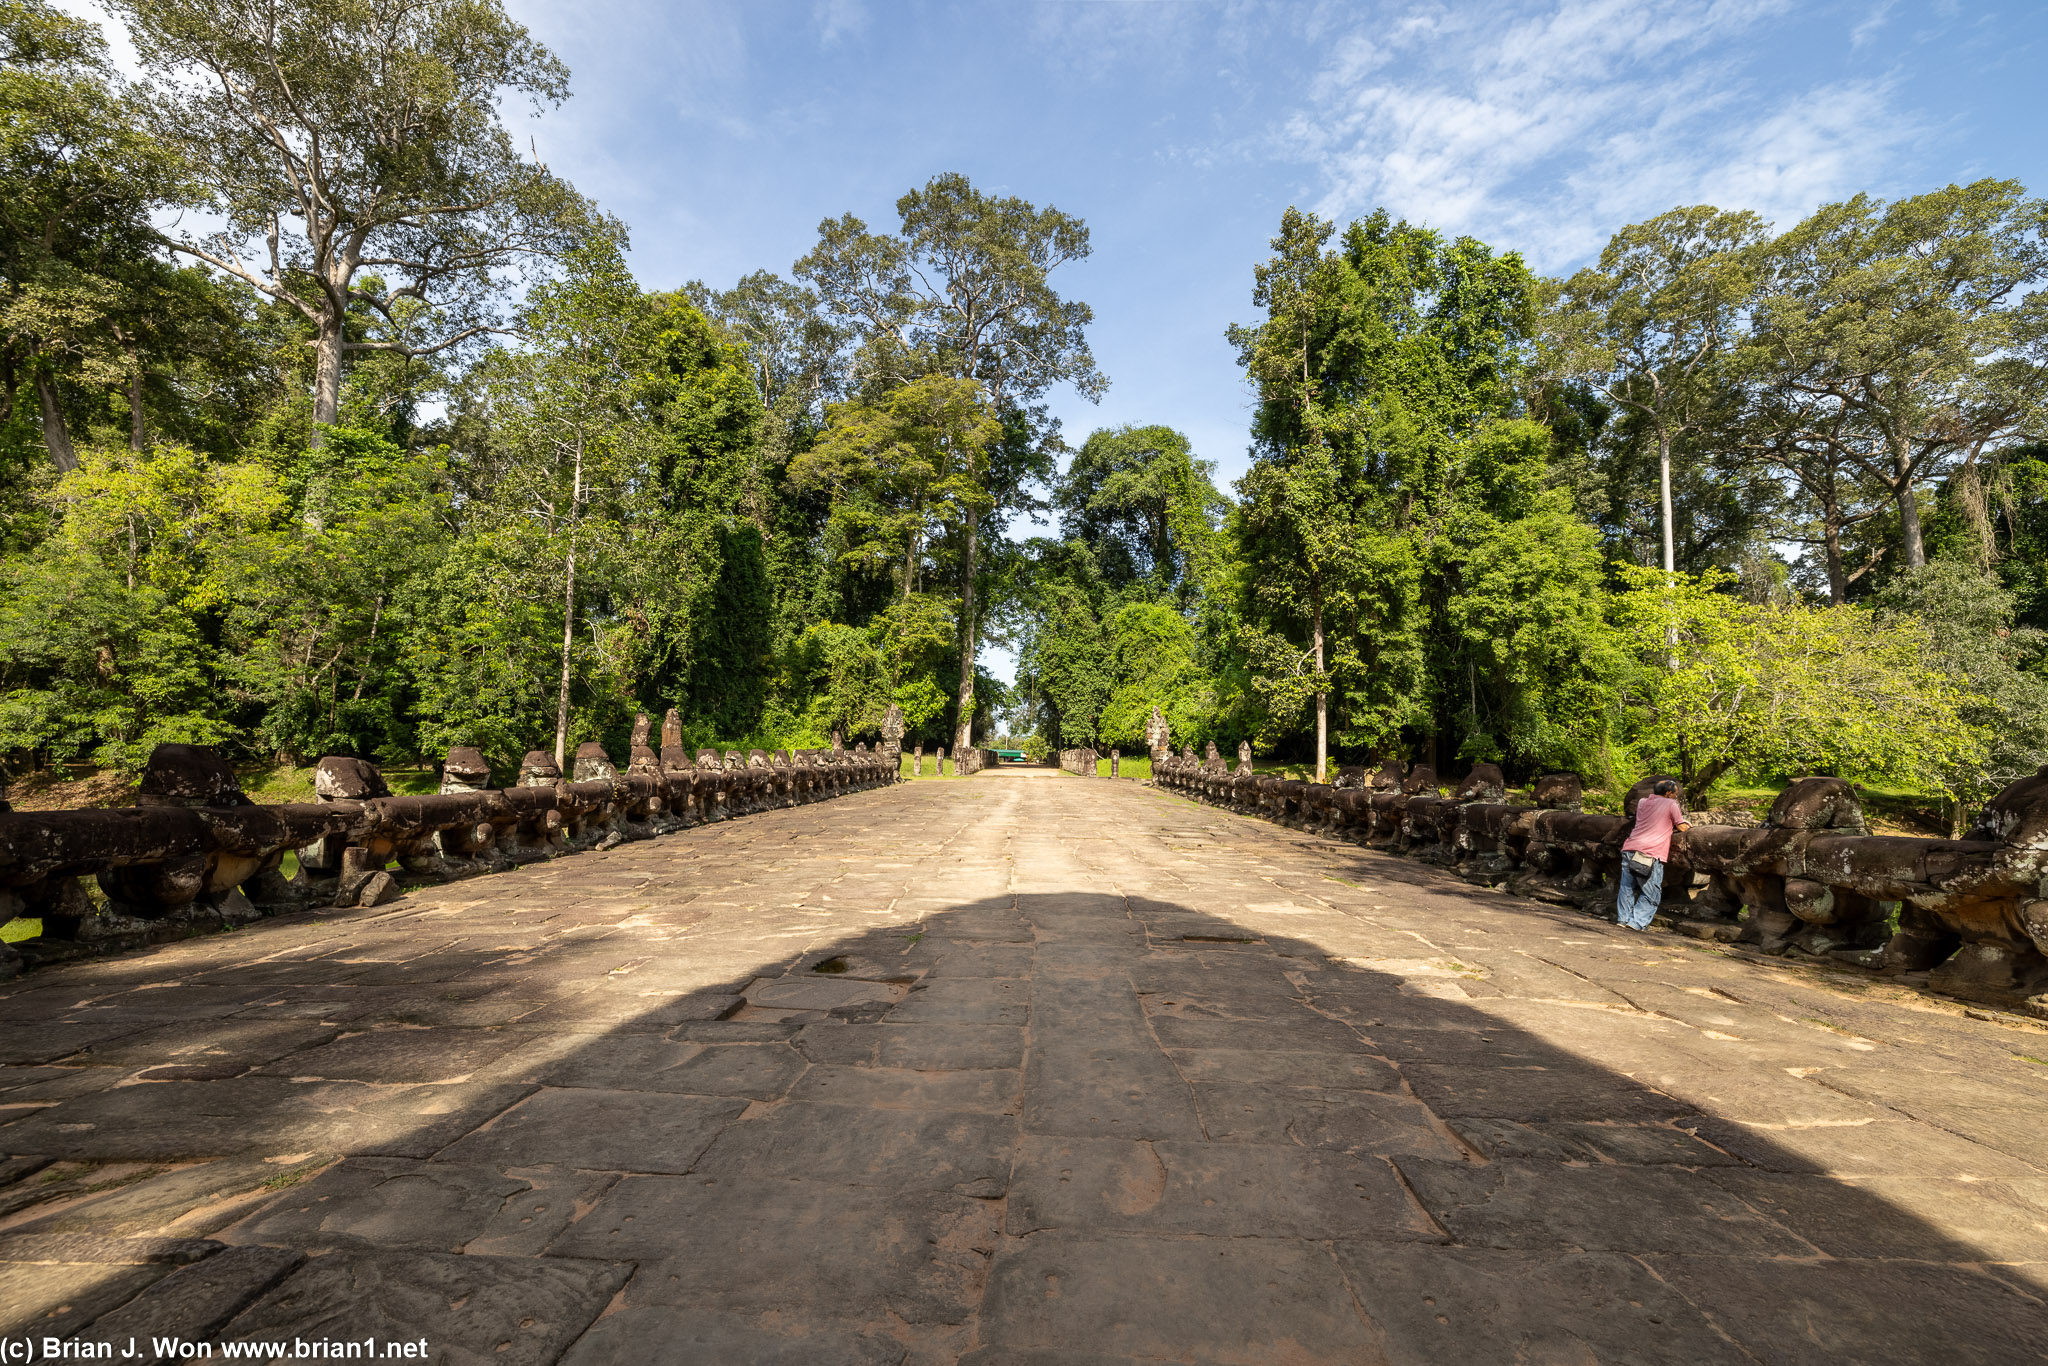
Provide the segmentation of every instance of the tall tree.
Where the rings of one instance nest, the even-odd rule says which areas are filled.
[[[1084,540],[1094,549],[1101,572],[1114,583],[1150,582],[1159,592],[1179,594],[1194,587],[1205,557],[1213,556],[1217,521],[1227,504],[1213,484],[1214,462],[1194,458],[1187,436],[1164,425],[1131,425],[1094,431],[1075,454],[1052,499],[1061,514],[1063,535]]]
[[[139,369],[121,325],[135,305],[136,286],[160,273],[146,214],[176,191],[176,166],[167,149],[143,130],[138,98],[114,76],[97,26],[64,14],[41,0],[0,0],[0,162],[0,421],[4,421],[24,378],[34,389],[48,457],[61,472],[79,465],[60,390],[67,371],[100,385],[131,379],[139,448]]]
[[[1432,675],[1432,661],[1457,659],[1466,646],[1450,620],[1477,491],[1526,480],[1489,473],[1504,449],[1525,449],[1526,434],[1493,435],[1514,410],[1534,331],[1533,281],[1518,257],[1376,213],[1347,227],[1338,250],[1324,250],[1331,225],[1289,209],[1269,260],[1257,269],[1255,298],[1268,312],[1263,323],[1231,329],[1248,377],[1258,386],[1253,469],[1242,482],[1237,526],[1247,600],[1244,638],[1277,720],[1314,698],[1319,772],[1325,771],[1333,729],[1347,746],[1377,750],[1413,727],[1433,746],[1450,713],[1448,680]],[[1469,699],[1477,685],[1469,669],[1459,669],[1457,696]]]
[[[483,337],[503,325],[498,304],[509,276],[536,257],[565,251],[582,229],[585,207],[567,184],[518,153],[498,113],[501,98],[524,95],[539,108],[567,97],[567,70],[494,0],[241,0],[203,7],[176,0],[112,0],[111,7],[126,20],[145,68],[161,82],[155,102],[155,132],[180,151],[223,227],[202,237],[174,236],[171,245],[300,314],[314,331],[313,421],[336,422],[347,358],[368,350],[422,358]],[[350,336],[349,318],[358,311],[378,321],[374,334]]]
[[[1573,275],[1560,292],[1550,322],[1555,366],[1588,377],[1600,396],[1640,418],[1654,438],[1658,459],[1662,568],[1670,574],[1676,567],[1671,464],[1675,443],[1727,411],[1731,393],[1731,369],[1743,338],[1742,328],[1754,298],[1758,248],[1767,238],[1766,224],[1752,212],[1727,212],[1708,206],[1689,206],[1622,229],[1605,248],[1597,265]]]
[[[858,388],[888,388],[931,372],[979,382],[1013,436],[994,450],[988,475],[989,508],[965,508],[960,535],[960,661],[955,748],[971,745],[981,606],[975,599],[983,561],[979,538],[1024,502],[1031,482],[1049,476],[1056,428],[1044,414],[1042,398],[1055,384],[1071,383],[1085,396],[1097,399],[1108,383],[1097,371],[1084,334],[1093,312],[1085,303],[1063,298],[1051,284],[1051,272],[1090,254],[1087,229],[1079,218],[1017,198],[986,195],[958,173],[949,172],[898,199],[899,234],[875,234],[853,214],[821,223],[819,245],[796,264],[796,274],[816,286],[826,309],[860,342],[855,367]]]
[[[2048,308],[2029,292],[2048,272],[2048,201],[2030,200],[2016,181],[1983,180],[1885,204],[1863,195],[1822,208],[1773,243],[1769,292],[1759,311],[1757,345],[1768,355],[1801,439],[1828,447],[1887,493],[1897,513],[1900,558],[1908,569],[1927,563],[1918,493],[1954,466],[2040,431],[2048,407],[2048,363],[2041,346]]]
[[[1341,403],[1324,374],[1332,313],[1343,285],[1341,261],[1324,249],[1335,224],[1289,206],[1271,243],[1275,255],[1255,267],[1253,303],[1267,312],[1264,323],[1233,327],[1227,332],[1261,401],[1253,431],[1266,459],[1244,479],[1246,548],[1268,553],[1270,567],[1286,566],[1278,576],[1261,575],[1247,584],[1266,621],[1287,614],[1285,604],[1307,601],[1309,649],[1295,655],[1268,631],[1249,638],[1265,666],[1266,692],[1276,712],[1299,711],[1305,686],[1316,710],[1316,781],[1323,781],[1328,751],[1330,682],[1324,629],[1333,560],[1352,548],[1350,508],[1341,497],[1343,477],[1329,453],[1332,426],[1342,425]]]
[[[650,311],[624,264],[622,245],[616,235],[603,235],[572,252],[565,278],[540,285],[531,294],[521,321],[529,346],[518,352],[499,352],[485,378],[490,414],[501,454],[488,513],[538,530],[548,548],[560,556],[562,620],[554,747],[558,765],[567,760],[579,606],[579,573],[614,540],[620,502],[648,481],[632,476],[650,464],[655,437],[650,417],[637,400],[648,365]]]

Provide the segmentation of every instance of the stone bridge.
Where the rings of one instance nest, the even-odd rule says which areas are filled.
[[[43,965],[0,990],[0,1338],[63,1356],[134,1343],[142,1361],[189,1342],[269,1344],[255,1360],[372,1343],[384,1361],[789,1363],[1420,1362],[2020,1362],[2048,1353],[2048,1034],[2035,1022],[1831,961],[1767,958],[1747,944],[1635,933],[1352,840],[1326,823],[1297,830],[1147,787],[1040,770],[933,783],[843,783],[830,800],[610,841],[594,807],[577,857],[509,861],[507,871],[263,917],[114,955]],[[543,819],[506,817],[506,847],[549,836]]]

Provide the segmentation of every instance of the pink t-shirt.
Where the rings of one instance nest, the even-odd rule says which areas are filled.
[[[1659,861],[1668,861],[1671,839],[1677,827],[1688,822],[1681,804],[1673,798],[1649,794],[1639,802],[1633,830],[1623,846],[1623,851],[1640,851]]]

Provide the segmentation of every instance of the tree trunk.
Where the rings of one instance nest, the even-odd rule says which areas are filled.
[[[1671,474],[1671,442],[1668,434],[1660,425],[1659,440],[1660,511],[1662,548],[1662,567],[1668,575],[1675,572],[1675,546]]]
[[[565,579],[565,616],[558,698],[557,723],[554,748],[557,767],[568,777],[566,741],[569,720],[572,655],[575,628],[574,613],[577,561],[576,534],[580,520],[581,480],[583,457],[583,441],[579,432],[576,448],[569,526],[569,542]]]
[[[44,438],[50,457],[60,473],[68,473],[79,469],[79,462],[70,438],[54,387],[46,371],[38,368],[35,379],[35,385],[41,413]]]
[[[955,756],[971,746],[974,705],[974,669],[977,641],[975,614],[975,582],[978,546],[978,513],[971,508],[967,510],[962,597],[962,653],[955,744]]]
[[[146,449],[147,444],[142,391],[142,375],[139,365],[133,364],[132,355],[128,389],[128,399],[130,411],[130,442],[132,451],[139,453]]]
[[[1920,516],[1914,482],[1907,471],[1906,462],[1902,459],[1896,463],[1901,474],[1893,486],[1900,524],[1902,550],[1906,565],[1911,568],[1924,567],[1926,561]]]
[[[343,365],[344,318],[322,318],[316,345],[316,368],[313,410],[314,429],[311,442],[316,448],[322,444],[321,428],[337,422]]]
[[[1316,747],[1316,783],[1323,783],[1326,777],[1328,700],[1323,678],[1324,650],[1323,610],[1319,590],[1313,595],[1312,616],[1313,660],[1317,680],[1316,707],[1317,734]]]
[[[1830,505],[1823,508],[1822,523],[1824,553],[1829,584],[1831,606],[1842,606],[1846,601],[1847,581],[1842,562],[1838,510]]]
[[[373,618],[365,647],[365,654],[352,700],[361,700],[367,681],[367,671],[370,665],[370,652],[374,650],[374,644],[377,637],[381,621],[381,610],[386,596],[380,593],[376,598],[373,613]]]

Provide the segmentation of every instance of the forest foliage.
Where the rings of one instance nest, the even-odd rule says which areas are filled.
[[[130,770],[160,741],[204,742],[246,761],[302,762],[333,752],[411,763],[472,743],[509,768],[526,750],[623,743],[636,711],[679,710],[690,743],[811,746],[874,736],[893,704],[912,744],[1140,747],[1155,707],[1178,743],[1238,745],[1320,767],[1387,758],[1581,772],[1609,784],[1671,770],[1694,791],[1823,771],[1941,794],[1953,816],[2048,759],[2048,211],[2010,180],[1825,205],[1790,226],[1703,205],[1621,227],[1599,259],[1564,280],[1534,274],[1515,251],[1377,213],[1343,225],[1289,208],[1250,276],[1247,320],[1228,331],[1252,399],[1248,471],[1227,489],[1167,414],[1069,439],[1046,405],[1057,388],[1100,397],[1088,305],[1062,291],[1091,244],[1082,218],[943,174],[901,196],[894,226],[831,218],[790,272],[648,290],[627,269],[628,229],[516,146],[503,110],[565,99],[569,73],[491,0],[284,0],[262,13],[117,0],[146,79],[123,81],[97,28],[40,0],[0,2],[0,773],[79,763]],[[984,670],[991,643],[1016,651],[1014,684]]]

